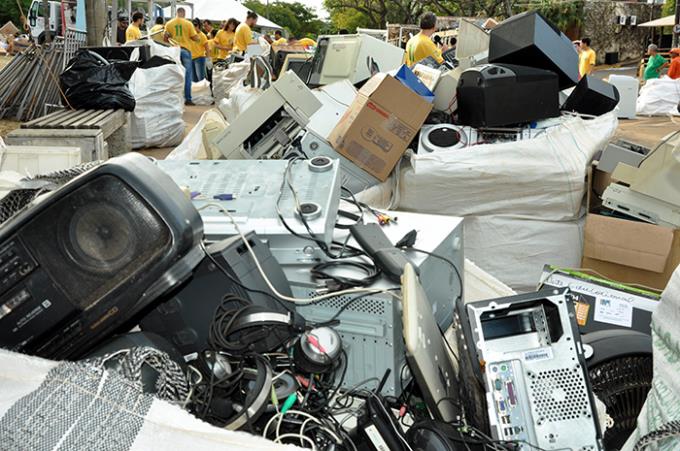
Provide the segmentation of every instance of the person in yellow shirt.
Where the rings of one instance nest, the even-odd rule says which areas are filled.
[[[281,30],[276,30],[274,33],[274,42],[271,44],[276,46],[281,45],[286,45],[288,41],[287,40],[287,39],[283,37]]]
[[[226,59],[228,55],[233,49],[234,45],[235,31],[240,23],[236,19],[230,18],[224,25],[223,29],[218,32],[215,38],[215,47],[220,50],[218,59]]]
[[[235,33],[234,44],[235,50],[243,54],[247,51],[248,45],[253,42],[252,29],[257,23],[258,16],[254,11],[249,11],[245,21],[237,26]]]
[[[579,74],[580,78],[591,74],[594,67],[596,63],[596,54],[594,50],[590,47],[591,43],[590,38],[582,38],[580,42],[579,63]]]
[[[127,27],[125,35],[126,37],[126,43],[138,40],[142,38],[142,34],[141,29],[144,23],[144,14],[140,12],[135,12],[132,16],[132,23]]]
[[[165,30],[164,22],[165,22],[163,17],[157,17],[155,21],[155,25],[150,29],[149,34],[153,40],[159,43],[165,43],[164,34],[164,28]]]
[[[220,58],[220,50],[217,46],[216,37],[218,30],[214,28],[212,32],[208,37],[209,37],[207,45],[208,45],[208,52],[207,56],[213,64],[217,62]]]
[[[198,18],[194,18],[192,21],[199,40],[194,42],[191,51],[192,55],[193,75],[193,82],[200,82],[206,78],[206,57],[208,50],[208,38],[201,30],[201,22]]]
[[[424,59],[430,57],[434,58],[439,64],[443,64],[442,50],[446,50],[445,46],[441,51],[433,41],[431,37],[436,30],[437,18],[435,14],[431,12],[425,12],[420,19],[420,32],[414,36],[410,38],[406,45],[406,64],[410,67]]]
[[[191,85],[194,71],[193,67],[192,50],[194,43],[200,40],[194,26],[190,21],[186,19],[186,13],[185,9],[181,7],[177,9],[177,17],[169,21],[165,26],[165,37],[168,41],[181,47],[181,52],[180,56],[182,64],[185,69],[185,83],[184,92],[186,105],[194,105],[191,96]]]
[[[317,43],[313,39],[305,37],[296,41],[296,45],[299,45],[307,47],[316,47]]]
[[[212,22],[208,19],[204,19],[202,24],[203,26],[203,30],[206,35],[206,36],[210,37],[210,36],[214,29]]]

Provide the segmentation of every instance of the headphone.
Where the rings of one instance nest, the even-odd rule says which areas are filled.
[[[228,421],[224,428],[230,430],[237,430],[241,428],[249,422],[256,421],[264,411],[268,403],[271,392],[273,380],[273,371],[267,359],[257,354],[253,354],[256,369],[246,370],[249,375],[255,375],[254,389],[248,390],[244,403],[238,414]]]

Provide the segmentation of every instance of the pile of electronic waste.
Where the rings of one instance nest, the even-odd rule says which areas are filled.
[[[173,158],[157,162],[132,153],[81,169],[32,178],[0,200],[0,266],[0,348],[50,359],[97,361],[134,382],[142,391],[173,402],[213,427],[250,432],[278,443],[320,450],[617,450],[630,435],[651,383],[651,332],[648,321],[658,295],[547,266],[537,292],[479,301],[466,299],[462,218],[382,210],[359,200],[355,194],[388,178],[408,148],[420,153],[457,150],[481,143],[530,139],[560,120],[559,90],[576,85],[576,59],[570,42],[534,12],[501,23],[491,33],[468,31],[472,43],[489,49],[486,57],[467,43],[441,67],[400,68],[403,51],[366,35],[323,36],[314,55],[275,52],[250,59],[250,88],[239,86],[221,107],[238,105],[238,111],[221,111],[231,122],[212,121],[198,135],[203,153],[217,159]],[[578,84],[562,108],[584,114],[601,114],[588,108],[598,105],[609,111],[619,98],[588,78]],[[621,170],[628,196],[672,203],[641,169]],[[671,136],[668,151],[649,159],[649,166],[662,167],[677,153]],[[652,216],[618,197],[611,208]],[[659,221],[674,224],[671,209]]]
[[[578,306],[589,296],[569,289],[563,278],[574,277],[550,268],[540,292],[482,301],[464,302],[462,218],[379,211],[359,201],[343,186],[340,162],[321,155],[310,159],[219,161],[152,161],[134,153],[91,167],[34,179],[52,181],[51,187],[10,193],[0,205],[10,218],[0,230],[0,257],[4,275],[0,300],[0,347],[52,359],[99,359],[134,380],[149,393],[175,402],[197,417],[217,427],[245,431],[279,442],[320,450],[460,450],[603,449],[603,441],[619,441],[633,430],[636,411],[618,408],[620,395],[633,396],[630,382],[600,369],[602,365],[618,364],[638,349],[650,356],[649,333],[631,336],[633,346],[611,351],[626,330],[610,330],[596,315],[581,343],[582,313]],[[136,373],[125,372],[139,356],[149,356],[148,367]],[[617,435],[605,434],[606,415],[613,416]],[[603,398],[608,414],[602,411],[593,393]],[[644,400],[644,387],[634,393]]]
[[[409,148],[420,154],[458,150],[481,144],[531,139],[564,122],[564,112],[597,117],[614,109],[620,99],[616,87],[588,76],[579,80],[577,55],[571,42],[540,14],[533,12],[512,17],[488,31],[469,21],[462,20],[457,48],[445,52],[442,65],[429,58],[411,68],[401,67],[403,50],[365,34],[322,36],[314,55],[296,47],[274,47],[267,58],[253,56],[246,82],[251,87],[233,86],[218,108],[226,121],[203,132],[202,139],[195,142],[190,152],[170,154],[170,158],[194,159],[199,155],[211,155],[226,159],[281,159],[323,155],[340,160],[344,179],[354,193],[385,181]]]

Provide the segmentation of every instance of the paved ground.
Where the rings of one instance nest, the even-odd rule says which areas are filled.
[[[639,118],[635,120],[620,120],[617,136],[648,146],[653,146],[664,136],[680,128],[680,117],[677,123],[666,117],[655,117],[651,118]],[[187,125],[186,134],[190,131],[198,121],[203,113],[211,107],[204,106],[185,107],[184,119]],[[635,75],[636,67],[625,67],[621,68],[602,68],[594,74],[601,78],[607,78],[610,74]],[[3,137],[12,130],[19,127],[19,123],[14,121],[0,120],[0,137]],[[165,158],[173,148],[165,148],[163,149],[144,149],[141,153],[161,159]],[[0,57],[0,68],[7,59]]]
[[[665,117],[653,117],[649,118],[640,118],[636,120],[620,120],[617,133],[617,137],[626,139],[648,147],[653,147],[665,136],[680,129],[680,118],[673,119]]]
[[[184,118],[186,124],[185,135],[189,133],[193,127],[197,124],[200,119],[201,115],[212,107],[206,106],[189,106],[185,107]],[[140,152],[145,155],[153,157],[157,159],[164,159],[172,151],[174,147],[169,148],[145,149]]]

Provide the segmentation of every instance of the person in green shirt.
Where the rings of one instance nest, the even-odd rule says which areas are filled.
[[[648,62],[644,71],[643,77],[645,81],[651,79],[655,79],[660,77],[660,73],[662,69],[669,65],[665,58],[658,54],[658,48],[655,44],[648,45],[648,53],[649,57]]]

